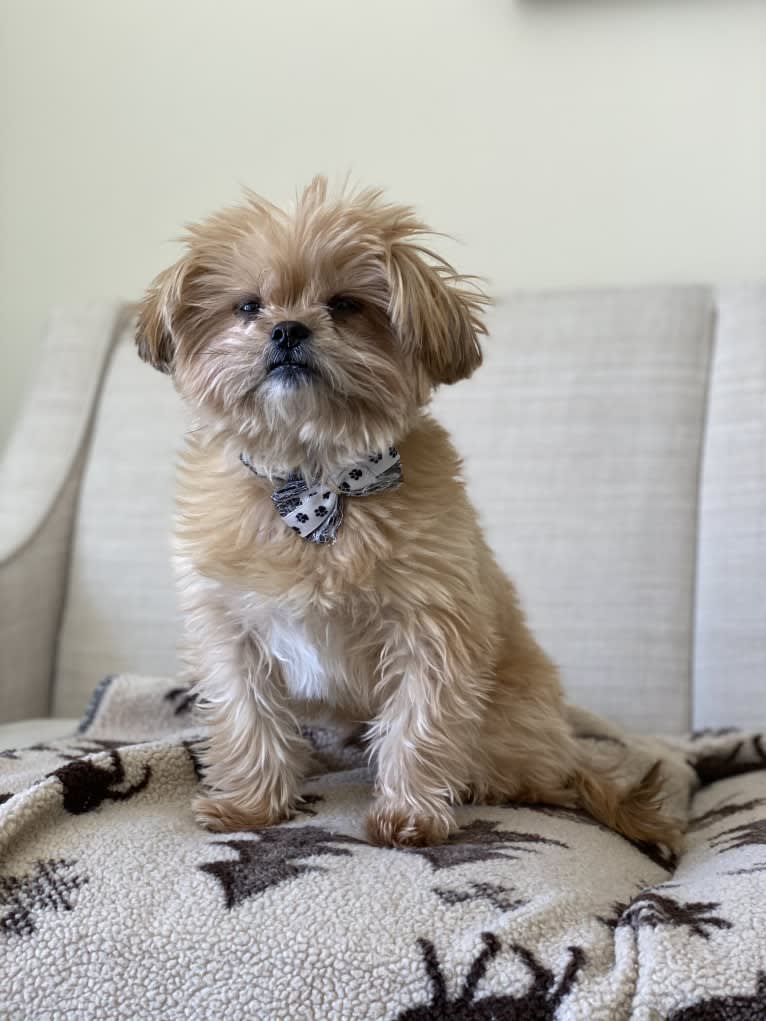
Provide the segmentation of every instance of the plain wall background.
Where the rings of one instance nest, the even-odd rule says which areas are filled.
[[[243,183],[282,201],[318,170],[387,186],[394,197],[415,203],[436,227],[459,236],[463,247],[448,250],[464,270],[488,276],[494,289],[766,277],[766,2],[762,0],[196,0],[0,0],[0,446],[6,437],[34,362],[47,308],[53,303],[139,296],[149,279],[175,256],[174,238],[183,223],[236,198]]]

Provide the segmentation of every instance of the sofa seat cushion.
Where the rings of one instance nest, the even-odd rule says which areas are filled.
[[[0,961],[6,1010],[11,1017],[142,1018],[257,1018],[277,1021],[481,1018],[620,1019],[766,1017],[766,940],[761,914],[766,888],[766,758],[759,736],[725,733],[651,745],[675,779],[677,804],[692,795],[687,844],[678,861],[659,848],[633,845],[580,813],[547,806],[465,806],[457,809],[458,829],[443,846],[408,851],[372,847],[362,837],[372,781],[361,751],[320,726],[306,728],[316,754],[315,772],[303,782],[303,801],[291,822],[259,833],[211,834],[196,827],[188,803],[199,776],[199,732],[192,721],[189,691],[168,680],[122,676],[101,684],[76,735],[0,757]],[[640,757],[651,749],[607,729],[609,741]]]

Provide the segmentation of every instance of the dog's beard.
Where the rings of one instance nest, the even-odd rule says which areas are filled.
[[[266,375],[262,385],[283,389],[290,389],[317,382],[321,376],[315,357],[307,346],[301,345],[289,350],[273,349],[268,353]]]
[[[309,343],[284,351],[266,344],[254,355],[252,340],[230,334],[213,340],[178,369],[179,383],[188,397],[199,407],[206,422],[232,435],[258,464],[273,471],[309,466],[316,474],[345,467],[361,455],[398,443],[408,430],[418,407],[418,373],[407,367],[381,343],[377,351],[368,338],[365,347],[346,336],[343,343]]]
[[[408,431],[411,409],[400,395],[389,394],[389,402],[381,403],[379,393],[374,401],[359,395],[348,397],[340,395],[329,386],[320,372],[297,370],[289,366],[269,373],[264,382],[252,395],[250,405],[240,416],[239,434],[247,441],[248,449],[258,454],[261,463],[272,466],[277,464],[292,467],[310,465],[312,476],[345,467],[370,451],[383,449],[395,442]]]

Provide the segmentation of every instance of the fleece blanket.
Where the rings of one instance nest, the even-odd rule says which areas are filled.
[[[372,779],[362,750],[319,724],[306,728],[317,758],[294,819],[269,831],[214,835],[196,827],[188,803],[199,776],[199,740],[188,690],[169,680],[122,676],[101,683],[77,733],[69,739],[0,752],[0,1018],[4,1021],[146,1021],[157,1019],[293,1021],[442,1021],[446,1019],[675,1020],[766,1019],[766,747],[758,734],[707,732],[676,741],[628,738],[597,718],[573,709],[573,722],[593,756],[620,753],[637,777],[659,756],[672,790],[673,807],[688,818],[687,845],[677,861],[655,847],[633,845],[578,812],[545,806],[468,806],[458,809],[458,829],[444,846],[408,851],[371,847],[362,838]]]

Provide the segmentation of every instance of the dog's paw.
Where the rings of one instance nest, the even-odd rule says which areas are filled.
[[[266,804],[260,807],[242,806],[228,799],[199,796],[192,801],[192,808],[196,822],[212,832],[233,832],[257,830],[277,824],[290,818],[289,809],[277,810]]]
[[[367,816],[365,826],[368,840],[375,845],[404,848],[426,846],[446,842],[453,824],[451,817],[446,811],[438,814],[424,812],[420,813],[403,810],[384,804],[373,806]]]

